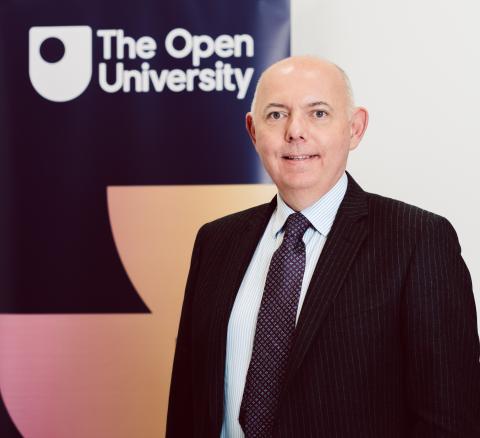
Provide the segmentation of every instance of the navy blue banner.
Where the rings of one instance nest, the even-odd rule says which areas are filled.
[[[0,130],[1,274],[0,313],[149,312],[135,292],[121,264],[113,243],[107,211],[106,187],[114,185],[214,184],[254,183],[260,181],[260,165],[244,129],[244,114],[248,110],[259,73],[269,64],[289,54],[289,2],[285,0],[229,2],[216,1],[127,2],[83,0],[79,2],[59,2],[10,1],[0,7]]]
[[[258,76],[267,65],[288,55],[290,48],[290,6],[288,0],[247,0],[240,2],[182,0],[123,2],[109,0],[55,1],[10,0],[0,3],[0,307],[0,313],[148,313],[149,309],[137,294],[123,268],[113,241],[107,209],[106,191],[108,186],[199,184],[236,184],[259,182],[261,173],[258,159],[244,129],[244,114],[248,111]],[[4,407],[0,397],[0,436],[19,436]]]

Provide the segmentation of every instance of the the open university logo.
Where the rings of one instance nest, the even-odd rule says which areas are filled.
[[[74,99],[84,92],[90,82],[92,74],[92,29],[88,26],[54,26],[52,27],[32,27],[29,32],[29,74],[31,82],[36,91],[43,97],[54,102],[64,102]],[[53,48],[54,55],[48,55],[49,46]]]
[[[174,28],[168,32],[164,40],[161,56],[189,60],[192,67],[184,68],[157,69],[151,66],[150,62],[157,54],[159,48],[155,39],[150,36],[142,36],[136,39],[126,35],[123,29],[98,29],[95,34],[100,40],[102,62],[95,67],[98,73],[98,85],[105,93],[138,93],[170,91],[175,93],[196,91],[209,92],[233,92],[237,99],[245,98],[254,73],[254,67],[245,68],[232,65],[238,58],[254,58],[254,38],[248,34],[222,34],[215,37],[208,35],[193,35],[185,28]],[[92,74],[92,29],[88,26],[56,26],[54,27],[31,27],[29,38],[29,72],[31,81],[36,91],[46,99],[57,102],[63,102],[71,100],[83,93],[90,82]],[[210,58],[210,66],[202,66],[202,62]]]

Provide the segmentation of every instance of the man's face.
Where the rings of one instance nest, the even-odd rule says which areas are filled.
[[[291,58],[272,67],[265,73],[259,85],[253,114],[247,114],[247,128],[265,168],[277,186],[285,201],[295,208],[296,198],[316,200],[332,187],[344,172],[349,151],[357,146],[366,127],[366,110],[350,108],[344,80],[339,70],[334,66],[319,60],[306,60]],[[363,122],[363,126],[357,126]]]

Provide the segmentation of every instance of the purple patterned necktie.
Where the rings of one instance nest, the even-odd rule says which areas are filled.
[[[300,213],[294,213],[288,217],[284,227],[285,231],[283,242],[273,255],[270,264],[260,308],[258,315],[252,355],[247,375],[240,411],[239,421],[245,434],[246,438],[266,438],[271,436],[279,397],[284,379],[288,358],[292,343],[298,304],[305,267],[305,245],[302,238],[311,223]]]

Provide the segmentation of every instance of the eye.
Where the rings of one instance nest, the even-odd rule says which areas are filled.
[[[314,117],[319,119],[324,118],[327,116],[327,112],[323,110],[315,110],[313,113]]]
[[[270,112],[267,117],[270,119],[278,120],[282,118],[282,113],[278,111],[272,111],[274,112]]]

